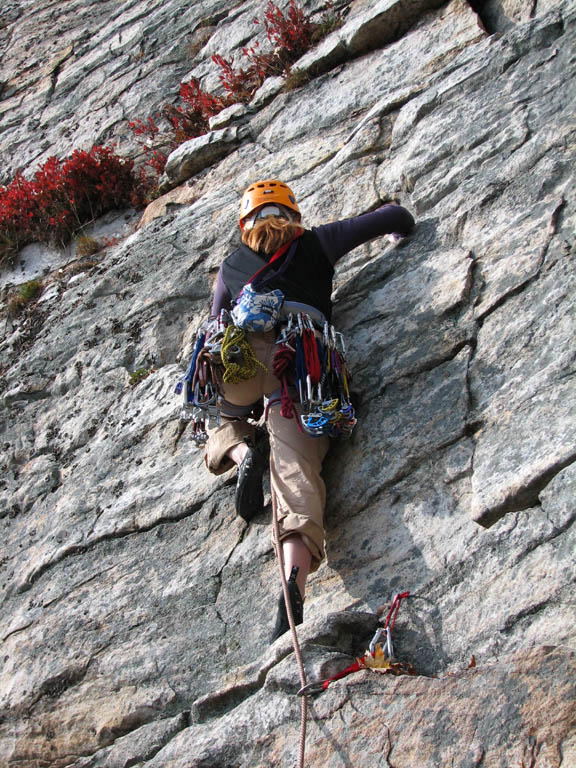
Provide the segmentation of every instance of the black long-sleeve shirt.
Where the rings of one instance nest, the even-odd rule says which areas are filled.
[[[408,211],[400,205],[386,204],[373,212],[311,228],[312,232],[318,237],[322,248],[328,260],[333,266],[346,254],[360,245],[385,234],[391,234],[401,237],[408,235],[414,227],[414,219]],[[215,288],[211,316],[217,316],[222,308],[231,309],[232,299],[222,279],[222,271],[220,270]]]

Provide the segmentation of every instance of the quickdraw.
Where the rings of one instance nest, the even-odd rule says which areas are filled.
[[[230,315],[223,309],[217,318],[212,318],[202,325],[198,332],[192,360],[185,376],[176,386],[175,393],[182,396],[182,409],[179,419],[192,422],[192,438],[199,445],[203,445],[208,439],[207,429],[213,422],[216,427],[220,424],[220,413],[218,403],[217,381],[214,366],[221,362],[221,349],[227,327],[231,324]]]
[[[383,626],[378,628],[363,656],[356,659],[350,666],[333,676],[322,681],[311,682],[300,689],[297,695],[306,696],[321,693],[326,690],[331,683],[362,669],[370,669],[377,672],[398,675],[406,674],[414,676],[415,672],[410,663],[395,661],[392,643],[392,633],[398,613],[401,601],[411,596],[410,592],[406,591],[395,595]]]
[[[351,401],[348,382],[349,376],[345,360],[345,348],[342,335],[326,322],[320,338],[311,318],[300,312],[295,318],[291,313],[276,342],[280,345],[275,357],[274,371],[282,384],[282,414],[291,419],[294,411],[288,392],[289,372],[291,368],[293,381],[304,411],[300,417],[299,426],[311,436],[318,437],[325,435],[335,438],[349,437],[357,421]]]

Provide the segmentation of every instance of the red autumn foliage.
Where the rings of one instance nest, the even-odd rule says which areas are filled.
[[[184,105],[177,107],[168,104],[164,108],[163,113],[170,123],[173,131],[173,145],[176,146],[189,139],[195,138],[209,131],[209,118],[215,115],[228,105],[226,100],[201,89],[199,82],[196,78],[191,78],[189,82],[180,84],[179,96]]]
[[[140,207],[157,192],[158,180],[165,167],[168,152],[189,139],[205,134],[209,129],[209,119],[226,107],[237,102],[248,103],[268,75],[289,75],[291,65],[311,47],[323,25],[313,23],[308,15],[292,0],[284,13],[273,1],[269,0],[262,21],[255,17],[255,24],[263,23],[272,51],[261,51],[258,42],[241,50],[247,66],[235,68],[231,61],[217,54],[212,57],[215,64],[220,67],[224,96],[219,96],[203,91],[196,77],[180,86],[180,105],[167,104],[162,109],[162,116],[169,125],[168,135],[162,135],[155,119],[150,116],[144,121],[137,119],[129,123],[145,155],[144,164],[135,173],[133,161],[116,156],[112,148],[96,145],[89,152],[78,150],[63,161],[51,156],[29,180],[19,171],[7,186],[0,186],[0,266],[10,261],[25,244],[35,241],[65,244],[81,226],[108,211],[130,205]],[[333,2],[328,0],[324,12],[333,13]]]
[[[133,170],[133,161],[117,156],[111,147],[96,145],[90,151],[78,150],[63,160],[51,156],[28,180],[19,170],[10,184],[0,187],[0,262],[6,262],[21,248],[28,243],[35,241],[60,244],[65,244],[82,225],[109,211],[131,205],[138,186]]]
[[[308,15],[296,4],[295,0],[290,0],[286,16],[281,9],[270,0],[269,1],[264,14],[264,22],[267,38],[274,47],[274,51],[287,68],[310,48],[315,27]],[[255,22],[260,22],[256,17]]]
[[[167,104],[162,107],[162,115],[170,127],[168,134],[162,134],[154,118],[149,116],[145,121],[137,119],[128,123],[145,154],[145,160],[138,172],[139,192],[145,203],[156,196],[159,178],[164,171],[168,155],[163,150],[170,151],[189,139],[195,138],[208,132],[209,128],[209,118],[217,113],[227,105],[227,101],[202,90],[197,78],[192,78],[189,82],[181,84],[179,93],[182,105]]]
[[[262,52],[257,41],[253,46],[243,48],[242,53],[249,66],[235,68],[231,62],[218,54],[213,55],[212,59],[221,69],[220,79],[225,90],[233,102],[247,103],[266,78],[275,75],[289,75],[291,65],[311,47],[314,33],[318,25],[314,24],[306,13],[296,4],[295,0],[290,0],[286,15],[273,1],[269,0],[265,10],[263,22],[268,40],[273,46],[272,51]],[[254,17],[254,24],[261,24],[260,18]],[[331,7],[329,2],[326,7]]]
[[[138,119],[137,119],[128,123],[135,136],[146,136],[149,142],[155,141],[159,132],[159,129],[155,121],[152,117],[148,117],[145,123]],[[144,147],[145,142],[141,142]]]
[[[265,75],[260,69],[251,64],[247,69],[241,68],[235,69],[231,61],[218,54],[212,55],[212,61],[220,67],[221,72],[219,76],[224,89],[228,95],[227,100],[231,103],[248,103],[251,99],[253,94],[262,83]],[[247,56],[247,48],[242,50]]]
[[[161,136],[157,125],[151,116],[146,121],[136,120],[129,124],[136,136],[145,138],[139,142],[147,156],[145,165],[159,175],[164,170],[161,162],[153,156],[152,145],[172,149],[186,141],[209,132],[209,119],[226,107],[236,103],[248,103],[267,76],[275,75],[287,75],[292,64],[310,48],[319,25],[312,22],[309,16],[292,0],[284,13],[273,1],[269,0],[265,10],[262,23],[257,17],[253,20],[257,24],[263,23],[268,40],[274,48],[267,52],[260,50],[258,42],[242,49],[242,55],[247,62],[246,66],[235,67],[232,61],[219,54],[214,54],[211,59],[220,69],[220,78],[225,94],[220,96],[202,90],[196,77],[180,86],[180,105],[166,104],[162,109],[162,115],[169,125],[169,134]],[[326,11],[333,9],[330,0],[325,7]],[[166,157],[160,152],[161,160]]]
[[[139,119],[129,122],[129,126],[138,138],[138,143],[142,148],[145,154],[144,164],[139,168],[137,177],[138,181],[136,194],[131,198],[135,207],[139,207],[153,197],[156,191],[157,180],[164,170],[168,156],[156,146],[159,140],[160,129],[152,116],[144,122]]]

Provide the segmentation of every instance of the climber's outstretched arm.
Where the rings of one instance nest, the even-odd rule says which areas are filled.
[[[404,237],[411,233],[415,224],[414,219],[410,212],[401,206],[394,204],[385,204],[373,212],[311,228],[319,238],[325,254],[333,265],[344,255],[360,245],[385,234],[393,234]]]

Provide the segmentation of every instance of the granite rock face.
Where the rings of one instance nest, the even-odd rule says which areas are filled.
[[[86,264],[72,253],[39,253],[36,245],[3,283],[1,353],[1,484],[0,765],[12,768],[251,768],[297,764],[300,683],[289,636],[267,645],[280,585],[270,537],[270,507],[249,525],[234,515],[234,472],[215,478],[204,470],[203,453],[181,429],[174,386],[187,365],[197,329],[208,312],[212,285],[219,263],[236,241],[238,195],[255,178],[280,176],[294,188],[308,226],[369,211],[382,201],[396,200],[415,213],[415,234],[395,245],[378,239],[345,256],[336,273],[335,323],[345,333],[360,404],[358,427],[349,441],[333,445],[325,464],[327,560],[310,580],[300,635],[309,680],[331,676],[364,652],[379,622],[375,611],[400,590],[410,590],[393,632],[397,657],[413,664],[418,676],[397,677],[365,671],[339,681],[310,703],[307,766],[562,768],[576,764],[574,733],[575,365],[574,6],[569,2],[357,1],[341,4],[345,23],[297,63],[312,79],[300,89],[285,92],[277,80],[265,83],[250,104],[214,121],[214,131],[169,158],[168,195],[155,202],[136,229],[131,212],[118,214],[118,245]],[[258,33],[252,21],[264,5],[229,1],[54,3],[5,2],[0,13],[0,160],[3,174],[113,138],[123,152],[139,153],[126,121],[150,114],[176,95],[180,79],[196,74],[210,90],[218,86],[211,53],[234,54]],[[38,274],[45,284],[39,302],[17,318],[6,315],[9,284]],[[110,234],[113,218],[96,224]]]

